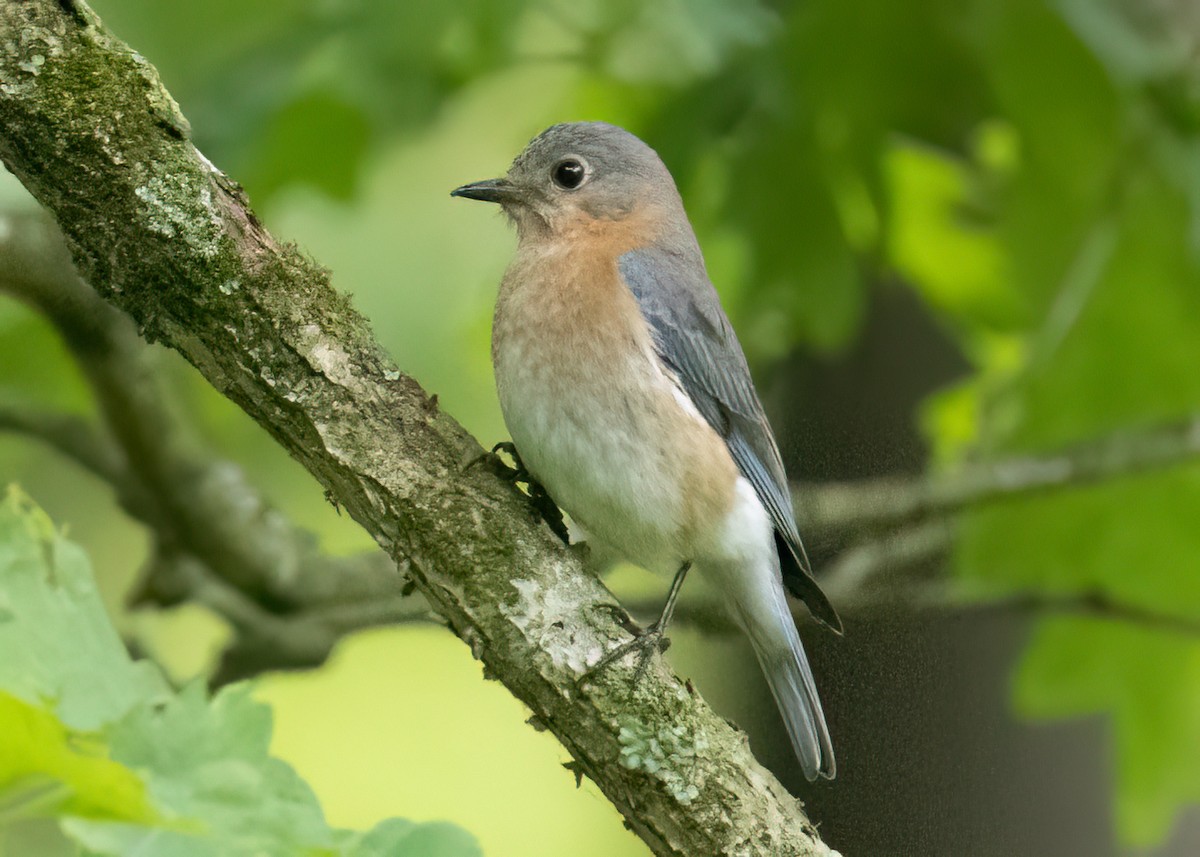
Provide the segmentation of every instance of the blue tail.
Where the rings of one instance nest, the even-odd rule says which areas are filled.
[[[781,588],[774,599],[776,609],[773,616],[742,616],[743,623],[782,716],[794,749],[807,779],[812,782],[819,776],[831,779],[836,775],[836,765],[831,741],[812,673]]]

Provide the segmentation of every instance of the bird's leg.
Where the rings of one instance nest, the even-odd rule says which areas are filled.
[[[633,651],[637,651],[639,655],[638,665],[635,674],[635,682],[639,681],[648,666],[650,657],[653,652],[665,652],[670,644],[670,640],[664,635],[671,620],[682,585],[692,564],[690,560],[684,562],[675,574],[663,609],[658,618],[645,629],[633,630],[634,638],[622,644],[606,654],[583,674],[577,683],[584,684],[592,677]]]
[[[506,481],[525,484],[531,504],[555,534],[566,544],[570,545],[570,536],[561,511],[542,485],[533,478],[525,466],[514,444],[510,441],[497,443],[489,453],[485,453],[468,464],[468,468],[480,461],[487,460],[496,474]],[[509,466],[499,457],[498,452],[506,452],[512,459],[515,466]]]

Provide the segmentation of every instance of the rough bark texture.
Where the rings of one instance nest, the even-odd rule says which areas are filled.
[[[84,279],[134,318],[144,336],[175,348],[288,449],[411,575],[421,592],[497,678],[532,710],[534,722],[551,730],[655,852],[662,855],[812,855],[829,853],[795,800],[752,758],[745,738],[688,692],[659,659],[635,687],[632,666],[611,669],[582,691],[574,683],[585,667],[625,636],[612,615],[613,598],[531,512],[517,491],[481,467],[466,468],[481,452],[479,445],[381,352],[364,321],[330,285],[329,274],[293,247],[280,244],[257,221],[240,190],[191,145],[187,123],[148,62],[110,35],[87,5],[69,0],[0,0],[0,157],[59,222]]]

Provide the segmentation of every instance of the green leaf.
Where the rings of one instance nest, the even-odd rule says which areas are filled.
[[[279,111],[267,132],[255,143],[256,161],[248,167],[255,180],[254,191],[267,196],[291,182],[312,184],[332,197],[346,200],[352,197],[355,190],[358,166],[369,147],[372,129],[367,116],[354,106],[329,93],[319,92],[307,95],[288,104]]]
[[[1195,761],[1200,755],[1200,661],[1200,644],[1170,633],[1157,632],[1114,621],[1059,619],[1042,623],[1015,679],[1015,700],[1019,711],[1027,716],[1054,719],[1107,713],[1116,750],[1117,823],[1125,841],[1144,848],[1164,840],[1180,807],[1200,802],[1200,776],[1196,776]]]
[[[47,516],[16,489],[10,489],[0,509],[0,688],[34,706],[48,704],[66,726],[78,730],[94,730],[112,722],[146,699],[166,699],[167,687],[158,671],[146,663],[132,663],[108,618],[92,580],[90,566],[82,550],[62,537],[54,528]]]
[[[983,71],[994,94],[997,110],[1013,130],[1021,155],[1021,167],[1005,192],[999,228],[1007,249],[1010,284],[1024,294],[1030,307],[1041,313],[1050,306],[1073,259],[1080,240],[1109,199],[1115,174],[1122,165],[1122,102],[1103,66],[1064,21],[1041,0],[1014,0],[1000,4],[987,4],[977,22]]]
[[[133,772],[107,757],[105,746],[95,735],[69,730],[50,712],[26,703],[7,693],[0,692],[0,825],[20,818],[44,815],[68,815],[95,818],[107,818],[150,823],[154,817],[146,798],[144,784]]]
[[[1005,277],[1003,249],[992,226],[969,213],[973,179],[970,169],[956,158],[910,142],[896,141],[888,152],[885,161],[892,207],[888,254],[893,266],[920,291],[929,306],[950,316],[975,333],[991,328],[1010,329],[1024,319],[1018,294],[1011,290]]]
[[[93,857],[152,854],[156,857],[345,857],[381,855],[479,857],[473,837],[455,826],[391,820],[364,834],[330,828],[313,793],[290,766],[270,756],[271,711],[252,699],[250,684],[229,686],[210,698],[199,682],[173,695],[152,664],[132,662],[106,616],[83,553],[57,532],[45,514],[14,488],[0,505],[0,824],[41,815],[59,818],[63,830]]]
[[[210,701],[201,685],[195,682],[165,705],[139,708],[113,727],[110,734],[113,758],[143,773],[154,802],[169,818],[178,819],[183,830],[167,832],[168,839],[188,843],[189,849],[207,843],[206,853],[218,853],[221,843],[236,842],[251,853],[301,853],[334,847],[334,834],[324,821],[314,794],[287,764],[268,756],[271,727],[269,708],[252,700],[248,684],[225,688]],[[124,850],[162,838],[163,830],[122,830],[119,839],[126,843]],[[74,823],[71,830],[95,849],[97,828],[108,825]]]
[[[350,843],[345,853],[346,857],[482,857],[482,852],[472,837],[460,828],[446,822],[437,822],[418,824],[400,819],[389,819]]]
[[[892,143],[885,161],[889,206],[888,259],[959,334],[978,372],[925,404],[923,422],[943,462],[1057,452],[1066,446],[1195,414],[1200,393],[1200,265],[1194,137],[1182,111],[1163,103],[1183,91],[1171,56],[1172,32],[1123,31],[1136,18],[1153,28],[1168,20],[1157,12],[1131,15],[1136,3],[1017,0],[978,7],[971,38],[978,43],[978,71],[988,82],[991,115],[974,119],[974,145],[928,148],[922,143]],[[1187,619],[1200,617],[1200,528],[1200,467],[1189,465],[993,504],[967,512],[959,533],[953,567],[967,593],[1031,592],[1060,596],[1094,592],[1142,611]],[[1014,700],[1023,715],[1038,718],[1105,716],[1111,724],[1117,835],[1126,843],[1144,848],[1162,841],[1181,810],[1200,802],[1200,646],[1193,638],[1129,620],[1048,619],[1039,624],[1016,676]]]
[[[740,48],[761,44],[775,29],[778,22],[770,10],[758,2],[731,3],[726,0],[698,0],[685,4],[656,0],[652,2],[626,2],[590,4],[603,20],[604,29],[613,28],[604,38],[602,68],[615,79],[651,83],[683,84],[699,77],[709,77],[721,68],[729,54]],[[562,4],[564,10],[580,3]]]
[[[1024,362],[1003,386],[985,390],[981,408],[987,428],[982,448],[990,454],[1051,450],[1141,424],[1163,422],[1194,413],[1200,395],[1200,264],[1189,246],[1187,201],[1152,158],[1122,163],[1119,192],[1074,239],[1075,259],[1064,268],[1044,321],[1029,335]],[[969,513],[957,551],[957,571],[972,585],[1003,592],[1022,590],[1060,594],[1099,591],[1117,602],[1179,618],[1200,618],[1200,581],[1194,557],[1200,556],[1200,467],[1183,466],[993,506]],[[1178,812],[1200,800],[1200,770],[1195,763],[1200,734],[1196,686],[1200,645],[1186,635],[1162,633],[1151,626],[1055,621],[1041,630],[1027,652],[1018,683],[1018,704],[1033,716],[1062,716],[1104,711],[1113,721],[1117,777],[1116,816],[1120,838],[1143,847],[1162,840]]]

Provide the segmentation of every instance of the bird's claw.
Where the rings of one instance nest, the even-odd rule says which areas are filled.
[[[618,614],[614,611],[617,621],[633,634],[633,639],[622,644],[606,654],[580,677],[576,684],[581,687],[602,670],[634,650],[639,650],[639,659],[634,678],[635,685],[640,681],[648,666],[652,653],[656,650],[661,654],[669,648],[670,640],[664,635],[672,617],[680,590],[692,563],[689,559],[678,569],[672,582],[663,610],[657,619],[644,630],[637,627],[623,610]]]
[[[665,635],[665,629],[658,621],[644,629],[638,628],[635,624],[631,630],[634,635],[633,639],[626,641],[607,653],[583,673],[576,682],[577,686],[581,687],[587,684],[598,674],[631,653],[637,652],[638,660],[634,675],[634,683],[639,683],[649,666],[652,656],[656,652],[660,654],[665,653],[671,645],[671,639]]]
[[[635,622],[631,615],[618,603],[601,603],[596,605],[596,609],[607,612],[612,620],[618,624],[625,630],[635,637],[645,634],[645,630]]]
[[[514,444],[510,441],[497,443],[491,450],[485,451],[469,460],[463,468],[464,472],[471,469],[480,464],[487,463],[492,471],[502,479],[512,482],[528,482],[529,475],[522,462]],[[515,466],[510,466],[500,457],[499,452],[505,452],[512,458]]]
[[[540,483],[535,480],[525,466],[514,444],[510,440],[496,444],[489,452],[485,452],[468,463],[467,468],[486,461],[497,476],[513,484],[525,483],[530,503],[556,535],[566,544],[570,545],[570,535],[561,511]],[[512,466],[505,463],[498,453],[504,452],[514,461]]]
[[[494,468],[500,477],[512,482],[522,482],[530,486],[538,484],[532,478],[524,464],[513,442],[507,441],[495,444],[488,455],[494,460]],[[507,465],[499,456],[500,451],[505,453],[514,461],[512,466]]]

